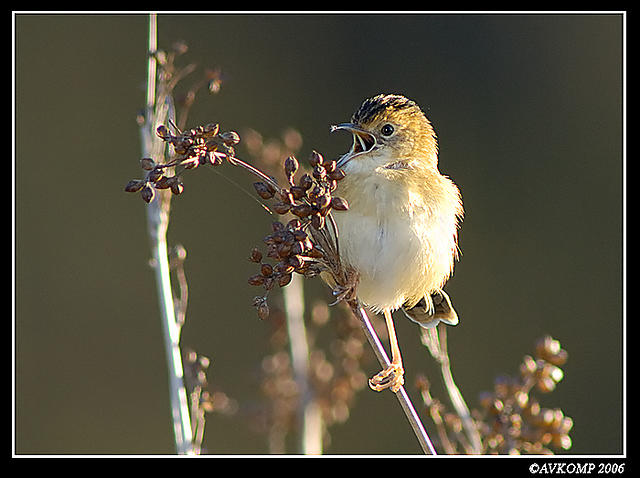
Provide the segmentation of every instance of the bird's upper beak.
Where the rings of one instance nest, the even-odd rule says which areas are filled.
[[[352,159],[357,156],[371,151],[376,147],[377,143],[376,137],[372,134],[364,130],[352,123],[343,123],[331,126],[331,132],[339,130],[345,130],[351,132],[353,136],[353,144],[350,151],[341,158],[338,162],[338,167],[342,166]]]

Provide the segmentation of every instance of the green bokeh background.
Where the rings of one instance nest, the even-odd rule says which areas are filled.
[[[328,125],[346,120],[365,97],[384,92],[403,93],[419,103],[433,122],[440,139],[440,169],[460,185],[467,212],[459,240],[463,254],[448,288],[462,320],[448,335],[454,375],[471,407],[499,373],[515,374],[523,354],[531,352],[535,340],[548,332],[570,352],[564,379],[553,394],[541,397],[543,405],[562,408],[574,421],[572,454],[618,454],[623,452],[623,90],[623,19],[621,15],[341,15],[199,15],[159,15],[159,45],[166,48],[179,39],[190,45],[184,60],[222,68],[226,79],[219,95],[198,97],[189,125],[218,121],[226,129],[254,128],[267,137],[277,137],[289,126],[303,134],[302,158],[315,148],[330,158],[346,151],[347,135],[330,135]],[[15,16],[15,227],[15,452],[21,454],[139,454],[174,453],[164,354],[146,233],[143,201],[122,191],[125,182],[139,175],[140,140],[135,118],[145,99],[147,15],[20,15]],[[222,177],[199,170],[186,176],[186,193],[173,203],[169,240],[186,246],[190,301],[182,342],[211,358],[210,382],[250,408],[261,400],[257,375],[262,357],[269,352],[269,324],[258,320],[249,304],[255,292],[245,281],[254,269],[244,258],[266,232],[270,219],[256,203]],[[392,393],[361,392],[346,424],[333,427],[327,454],[411,454],[421,452]],[[213,454],[266,454],[266,438],[252,432],[242,414],[234,417],[210,416],[204,446]],[[417,372],[437,373],[412,322],[397,320],[409,385]],[[249,190],[252,178],[228,166],[224,174]],[[328,290],[310,282],[308,295],[328,299]],[[418,404],[416,389],[407,387]]]

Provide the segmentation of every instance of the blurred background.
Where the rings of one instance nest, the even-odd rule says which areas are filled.
[[[461,258],[448,288],[462,321],[448,332],[454,378],[471,408],[499,373],[517,375],[521,359],[545,333],[557,338],[570,355],[556,391],[540,397],[542,405],[560,408],[574,420],[571,454],[620,454],[623,450],[623,258],[622,254],[623,198],[623,19],[621,15],[297,14],[159,15],[159,47],[167,48],[180,39],[190,47],[180,60],[223,71],[221,92],[197,97],[188,126],[216,122],[241,134],[251,127],[267,138],[278,138],[290,127],[302,135],[301,160],[315,149],[332,159],[348,149],[349,135],[329,134],[329,125],[348,120],[364,98],[383,92],[403,94],[417,101],[432,121],[440,140],[440,171],[454,179],[462,191],[466,213],[460,236]],[[140,142],[136,116],[145,103],[147,15],[18,14],[15,18],[15,448],[17,454],[161,454],[174,452],[164,349],[146,233],[144,202],[122,190],[128,180],[139,177]],[[236,415],[209,415],[203,447],[211,454],[260,454],[268,452],[266,437],[252,428],[248,411],[261,403],[259,371],[263,357],[271,352],[272,323],[258,320],[250,302],[257,291],[245,281],[256,269],[246,258],[252,247],[260,244],[273,219],[241,189],[252,191],[253,178],[229,166],[219,175],[199,169],[185,176],[185,193],[173,201],[169,240],[186,246],[190,299],[181,343],[212,359],[208,374],[212,389],[222,390],[238,404]],[[346,422],[332,427],[326,454],[413,454],[421,451],[392,393],[359,392]],[[419,372],[438,380],[436,365],[421,343],[415,324],[397,319],[410,396],[421,403],[412,381]],[[305,282],[310,300],[330,300],[329,291],[316,280]],[[421,409],[426,428],[434,426]],[[241,142],[237,156],[247,156]],[[373,362],[366,374],[379,371]]]

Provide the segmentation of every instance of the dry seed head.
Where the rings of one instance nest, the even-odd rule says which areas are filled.
[[[206,125],[203,129],[203,135],[208,138],[212,137],[217,135],[219,131],[219,124],[215,123],[211,123]]]
[[[299,181],[298,186],[305,191],[306,191],[312,187],[313,183],[313,179],[308,173],[304,173],[301,177]]]
[[[170,189],[171,187],[171,192],[175,195],[179,195],[183,193],[184,188],[183,184],[179,182],[175,182],[171,184]]]
[[[137,192],[141,190],[145,185],[147,181],[141,180],[133,180],[128,182],[124,189],[125,189],[126,192]]]
[[[290,273],[282,275],[278,278],[278,284],[280,287],[284,287],[288,285],[291,281],[292,279],[292,275],[293,274]]]
[[[269,308],[266,302],[265,300],[265,302],[261,303],[257,308],[258,317],[262,320],[266,320],[268,318],[269,314]]]
[[[145,170],[149,171],[155,168],[156,164],[154,160],[151,158],[142,158],[140,161],[141,166],[143,170]]]
[[[314,178],[315,178],[320,181],[324,179],[326,176],[326,170],[321,164],[314,166],[313,174]]]
[[[168,130],[165,125],[161,125],[157,128],[156,132],[159,137],[164,140],[168,140],[171,136]]]
[[[239,143],[240,142],[240,138],[239,134],[234,131],[229,131],[219,134],[220,139],[221,138],[225,145],[230,146],[232,146]]]
[[[296,158],[292,156],[289,156],[285,161],[285,172],[288,177],[294,175],[297,171],[299,167],[299,164]]]
[[[336,210],[341,211],[345,211],[349,209],[348,203],[345,198],[337,197],[332,197],[331,200],[331,207]]]
[[[161,178],[163,177],[163,171],[160,169],[152,169],[148,174],[148,180],[155,183]]]
[[[275,211],[279,214],[285,214],[290,210],[291,206],[288,204],[281,202],[277,202],[279,203],[276,203],[272,206],[274,210]]]
[[[248,283],[251,285],[256,286],[260,286],[264,285],[265,279],[264,275],[259,274],[257,274],[250,277],[249,276]]]
[[[274,194],[274,192],[265,183],[261,182],[257,182],[253,184],[253,185],[258,195],[264,199],[269,199],[273,198]]]
[[[314,167],[323,163],[324,160],[322,155],[316,151],[314,149],[311,154],[309,159],[309,163]]]
[[[262,254],[257,248],[253,248],[249,257],[250,262],[260,263],[262,260]]]
[[[265,277],[270,277],[273,273],[273,268],[270,264],[266,263],[262,263],[261,266],[261,274]]]
[[[148,184],[147,184],[142,188],[141,192],[141,196],[142,198],[146,203],[150,203],[153,199],[155,195],[154,189]]]

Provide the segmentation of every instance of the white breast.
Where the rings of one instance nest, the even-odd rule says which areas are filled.
[[[345,195],[350,205],[349,211],[335,214],[340,236],[340,250],[342,258],[359,272],[358,296],[367,305],[377,312],[387,308],[395,310],[408,301],[416,301],[434,289],[442,287],[451,274],[456,248],[456,220],[455,211],[442,209],[432,203],[428,204],[418,195],[413,194],[394,183],[393,188],[385,177],[370,177],[358,184],[358,196]]]

